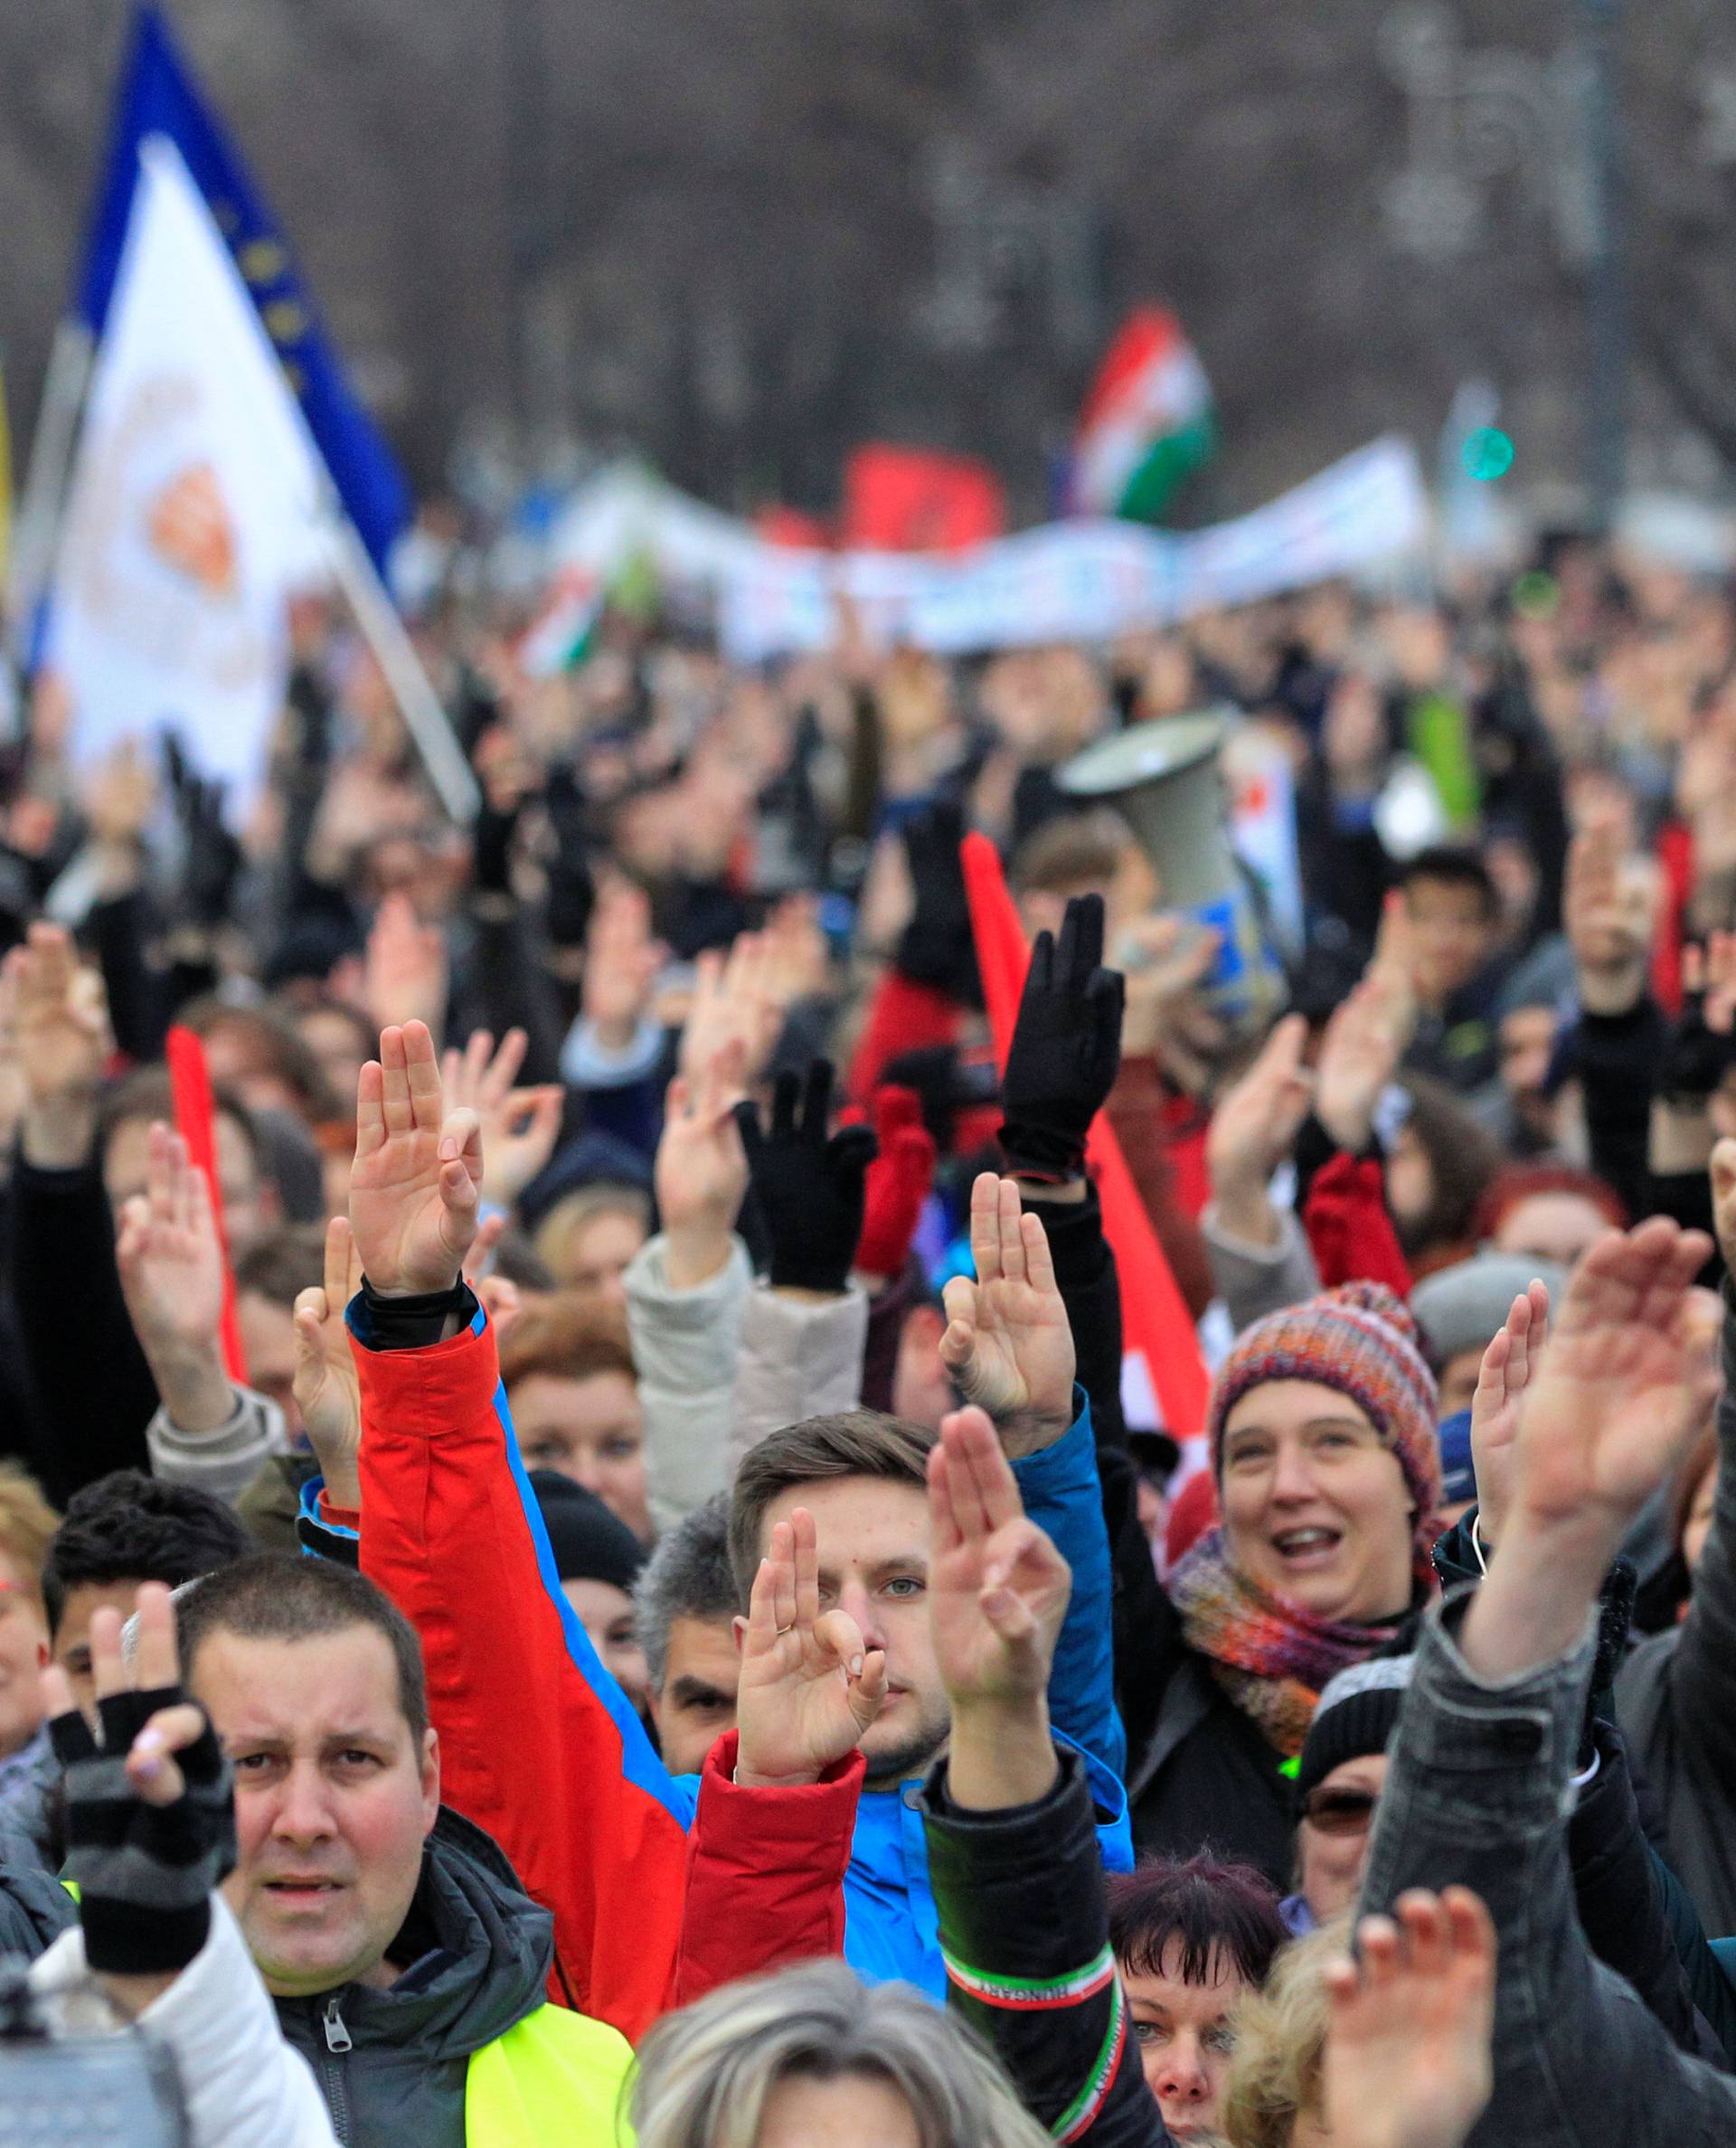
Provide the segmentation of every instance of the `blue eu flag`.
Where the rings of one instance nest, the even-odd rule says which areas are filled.
[[[96,340],[100,338],[114,289],[139,169],[139,144],[156,133],[172,139],[204,198],[247,285],[345,509],[382,574],[391,545],[408,522],[411,506],[407,484],[386,442],[354,395],[285,240],[232,144],[183,61],[160,7],[147,0],[137,9],[129,52],[120,78],[113,123],[77,299],[77,313]]]

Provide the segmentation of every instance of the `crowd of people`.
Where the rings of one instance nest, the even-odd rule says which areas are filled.
[[[1335,585],[1100,648],[1009,650],[959,663],[871,641],[846,607],[826,656],[739,671],[675,609],[614,608],[573,669],[527,677],[514,619],[445,557],[417,631],[485,802],[470,828],[440,814],[380,675],[338,615],[307,602],[268,783],[227,800],[166,741],[84,766],[55,680],[35,680],[0,803],[0,1950],[31,1963],[20,2006],[52,2040],[137,2026],[170,2058],[195,2147],[1021,2148],[1043,2140],[1239,2148],[1504,2148],[1736,2140],[1736,601],[1726,590],[1561,537],[1518,575],[1403,604]],[[1072,754],[1118,727],[1212,705],[1282,762],[1294,803],[1300,929],[1254,884],[1278,992],[1252,994],[1125,816],[1057,781]],[[991,839],[1033,950],[1009,1041],[995,1050],[959,844]],[[1167,1343],[1210,1371],[1203,1421],[1163,1423],[1143,1288],[1166,1267]],[[1107,1129],[1126,1164],[1146,1252],[1134,1259],[1093,1162]]]

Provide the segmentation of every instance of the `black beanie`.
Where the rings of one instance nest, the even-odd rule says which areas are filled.
[[[1396,1727],[1406,1689],[1410,1684],[1415,1659],[1408,1654],[1378,1656],[1335,1675],[1323,1689],[1300,1756],[1297,1782],[1298,1795],[1303,1799],[1339,1765],[1350,1760],[1384,1752]]]
[[[539,1470],[530,1472],[529,1481],[536,1495],[560,1579],[596,1579],[630,1593],[648,1554],[632,1531],[595,1495],[558,1471]]]

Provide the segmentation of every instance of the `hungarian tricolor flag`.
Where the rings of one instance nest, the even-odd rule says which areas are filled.
[[[1155,522],[1184,479],[1208,459],[1216,443],[1211,390],[1203,364],[1173,314],[1148,306],[1135,310],[1125,322],[1102,363],[1082,410],[1072,460],[1071,502],[1073,513]]]

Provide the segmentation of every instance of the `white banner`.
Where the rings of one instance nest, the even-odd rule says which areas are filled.
[[[828,646],[836,635],[836,595],[850,594],[871,636],[948,652],[1061,640],[1094,640],[1300,588],[1339,574],[1363,574],[1414,560],[1428,543],[1429,505],[1414,453],[1404,440],[1382,439],[1251,515],[1194,534],[1164,533],[1114,520],[1056,523],[956,555],[837,553],[773,546],[750,528],[634,470],[609,471],[580,491],[552,540],[558,562],[609,575],[628,556],[645,556],[670,579],[704,584],[715,591],[725,652],[740,662]]]
[[[287,679],[286,595],[324,572],[327,544],[319,521],[323,476],[276,356],[208,211],[175,146],[156,136],[141,147],[141,173],[108,329],[95,366],[52,589],[46,660],[72,695],[74,752],[86,762],[128,736],[153,739],[168,727],[179,731],[191,761],[245,793],[257,783]]]

